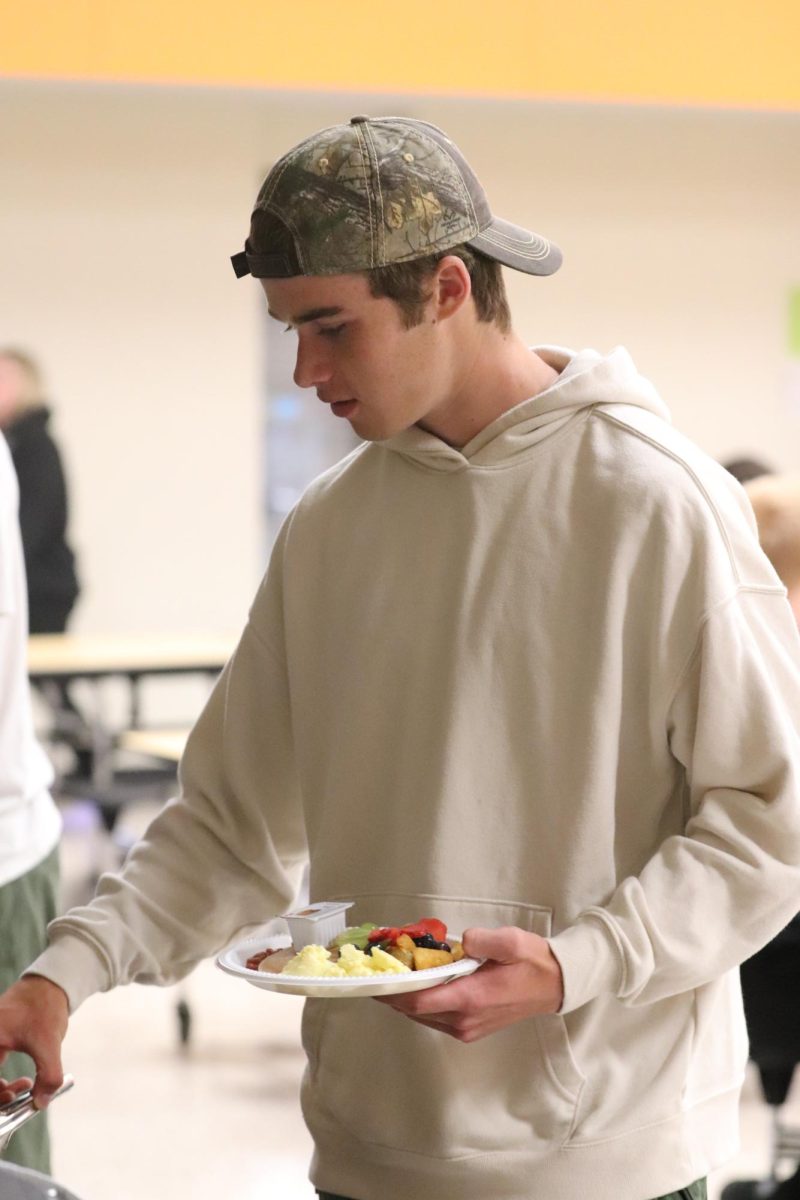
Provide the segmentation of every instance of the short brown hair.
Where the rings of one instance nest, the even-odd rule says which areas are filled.
[[[372,295],[376,297],[386,297],[394,301],[400,309],[405,327],[411,328],[421,322],[424,305],[432,295],[426,288],[426,284],[442,259],[450,255],[458,256],[466,265],[472,282],[472,293],[479,321],[496,324],[502,332],[507,333],[511,327],[511,318],[504,280],[499,263],[484,256],[467,245],[463,244],[430,256],[375,268],[366,273]]]
[[[463,261],[469,272],[472,284],[472,295],[479,321],[495,323],[505,334],[511,329],[511,315],[500,263],[488,258],[464,243],[447,250],[413,260],[379,267],[364,272],[373,296],[390,298],[398,305],[405,328],[411,328],[420,323],[424,306],[431,296],[425,286],[442,258],[454,254]],[[281,220],[268,211],[256,209],[252,215],[248,246],[253,254],[283,255],[299,274],[300,266],[295,261],[295,251],[290,231]]]

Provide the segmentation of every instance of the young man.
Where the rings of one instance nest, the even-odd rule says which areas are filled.
[[[52,924],[50,948],[0,1003],[0,1046],[24,1045],[35,1057],[42,1100],[61,1077],[58,1047],[68,1015],[88,994],[128,981],[173,981],[244,928],[285,909],[307,854],[312,899],[354,899],[353,920],[396,925],[434,914],[486,965],[453,984],[373,1003],[309,1001],[304,1014],[304,1113],[317,1145],[310,1176],[321,1193],[363,1200],[641,1200],[705,1195],[704,1175],[733,1152],[746,1047],[736,967],[790,919],[800,883],[800,653],[784,590],[758,546],[752,515],[736,482],[670,427],[666,408],[626,355],[527,348],[511,330],[498,263],[539,276],[557,270],[561,254],[545,240],[493,217],[477,178],[442,131],[416,120],[355,118],[299,144],[272,169],[258,197],[248,240],[234,267],[261,279],[271,313],[298,336],[296,377],[366,442],[312,485],[283,526],[241,642],[191,736],[181,769],[182,794],[156,819],[119,878],[105,877],[92,904]]]

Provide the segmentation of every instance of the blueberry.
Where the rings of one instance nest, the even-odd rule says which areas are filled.
[[[450,953],[451,949],[449,944],[445,942],[441,942],[436,940],[431,933],[427,933],[421,936],[412,939],[417,947],[424,948],[444,950]]]

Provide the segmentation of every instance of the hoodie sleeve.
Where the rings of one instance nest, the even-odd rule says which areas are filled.
[[[671,703],[667,727],[671,751],[685,769],[687,784],[687,818],[683,834],[667,838],[637,876],[624,879],[606,906],[591,909],[550,942],[565,975],[564,1013],[609,990],[626,1005],[646,1004],[703,985],[740,964],[775,936],[800,909],[800,658],[797,629],[783,594],[773,589],[742,589],[708,615]]]
[[[254,927],[261,926],[290,905],[306,858],[305,834],[296,773],[282,634],[280,587],[277,568],[267,576],[237,649],[220,678],[189,739],[179,771],[180,792],[154,820],[118,875],[104,875],[91,904],[70,911],[49,926],[50,947],[28,970],[58,983],[67,993],[72,1011],[93,992],[132,981],[165,984],[183,977],[198,962]]]

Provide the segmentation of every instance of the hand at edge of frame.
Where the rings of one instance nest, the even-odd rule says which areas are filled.
[[[0,1066],[11,1051],[20,1051],[29,1055],[35,1061],[36,1077],[33,1083],[34,1104],[38,1108],[45,1108],[64,1080],[60,1047],[66,1032],[69,1018],[69,1006],[66,994],[59,986],[40,976],[30,975],[19,980],[0,996]],[[7,1103],[29,1083],[28,1079],[2,1082],[0,1086],[0,1103]]]

